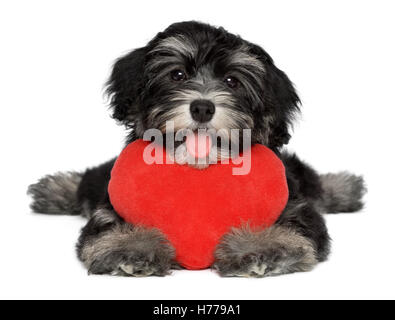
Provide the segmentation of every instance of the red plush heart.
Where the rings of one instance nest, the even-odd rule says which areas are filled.
[[[251,171],[245,175],[232,175],[232,169],[242,165],[228,164],[215,164],[202,171],[185,165],[171,164],[146,164],[143,159],[143,152],[148,143],[142,140],[137,140],[126,147],[118,158],[112,170],[108,191],[112,205],[118,214],[127,222],[160,229],[168,238],[175,248],[177,261],[183,266],[189,269],[203,269],[212,265],[214,250],[221,237],[233,227],[238,227],[248,222],[251,227],[268,227],[276,221],[284,208],[288,199],[288,191],[284,167],[279,158],[269,149],[261,145],[256,145],[251,148]]]

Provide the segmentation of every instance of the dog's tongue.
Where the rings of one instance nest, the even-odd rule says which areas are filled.
[[[196,158],[203,158],[207,157],[210,152],[212,146],[212,142],[211,137],[210,135],[204,132],[199,132],[195,133],[192,133],[186,136],[186,146],[188,153]]]

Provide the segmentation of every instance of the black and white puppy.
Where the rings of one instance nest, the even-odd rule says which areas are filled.
[[[175,23],[159,34],[144,47],[134,50],[116,61],[108,85],[113,117],[128,128],[127,143],[141,138],[147,129],[154,128],[164,132],[166,121],[174,121],[174,130],[191,129],[241,130],[250,128],[252,142],[269,146],[285,163],[290,196],[288,204],[275,225],[263,231],[256,231],[246,228],[236,229],[224,236],[216,250],[214,268],[223,276],[244,276],[259,277],[310,270],[319,262],[327,258],[330,248],[330,238],[321,213],[352,212],[361,209],[363,205],[361,200],[365,190],[362,178],[348,173],[320,175],[294,155],[280,151],[290,138],[290,127],[295,115],[299,110],[299,98],[286,74],[275,66],[272,59],[262,48],[224,30],[197,22]],[[75,172],[61,173],[45,177],[29,187],[29,194],[33,196],[32,209],[37,213],[83,215],[90,219],[83,229],[77,245],[78,256],[91,273],[140,276],[165,275],[173,268],[179,268],[175,261],[174,250],[171,245],[159,231],[126,224],[114,211],[109,201],[107,187],[114,160],[82,173]]]

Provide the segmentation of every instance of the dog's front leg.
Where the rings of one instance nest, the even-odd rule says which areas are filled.
[[[215,252],[215,262],[213,267],[223,276],[262,277],[311,270],[318,262],[326,259],[329,251],[329,236],[324,221],[319,213],[314,210],[307,202],[290,202],[278,220],[275,225],[263,230],[252,230],[247,227],[235,229],[223,237]]]
[[[89,273],[96,274],[106,274],[126,276],[149,276],[151,275],[162,276],[169,274],[171,267],[175,265],[174,261],[175,253],[174,249],[160,232],[155,229],[149,229],[141,227],[136,227],[126,223],[111,209],[102,208],[95,211],[91,218],[83,229],[77,245],[78,256],[88,269]]]

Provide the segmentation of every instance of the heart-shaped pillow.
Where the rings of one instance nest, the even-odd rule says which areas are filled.
[[[233,175],[233,168],[243,166],[232,163],[226,164],[214,164],[203,170],[196,169],[186,165],[170,164],[147,164],[143,158],[144,149],[149,143],[142,140],[137,140],[126,147],[119,156],[112,170],[108,189],[111,203],[118,214],[129,223],[158,228],[166,235],[176,250],[176,260],[187,269],[207,269],[213,262],[215,248],[222,236],[232,228],[247,223],[252,227],[268,227],[277,220],[288,200],[288,191],[284,166],[278,157],[267,147],[255,144],[251,149],[251,171],[244,175]]]

